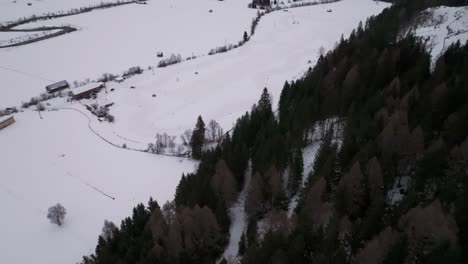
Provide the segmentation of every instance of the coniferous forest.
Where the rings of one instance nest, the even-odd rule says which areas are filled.
[[[228,212],[244,185],[249,172],[251,177],[245,202],[248,224],[239,244],[239,254],[243,263],[467,263],[468,256],[468,45],[459,43],[448,48],[432,68],[430,56],[421,41],[413,36],[400,34],[423,9],[437,5],[468,5],[466,0],[429,0],[425,1],[397,0],[379,15],[359,25],[347,39],[340,39],[335,49],[320,57],[315,67],[309,69],[303,78],[285,84],[277,106],[273,106],[266,87],[257,104],[237,120],[234,128],[215,149],[196,152],[201,161],[196,172],[183,175],[177,188],[174,201],[161,205],[151,199],[147,205],[140,204],[135,207],[131,216],[122,221],[120,227],[108,226],[100,237],[94,254],[83,258],[82,263],[216,263],[228,242],[230,222]],[[301,151],[313,141],[314,129],[319,125],[323,131],[317,156],[313,164],[304,164]],[[292,217],[287,216],[288,205],[295,194],[300,198]],[[388,193],[396,186],[402,198],[398,203],[389,202]],[[258,223],[266,219],[271,223],[269,231],[260,236]],[[303,165],[310,165],[314,168],[309,175],[303,175]],[[201,116],[198,121],[201,132]]]

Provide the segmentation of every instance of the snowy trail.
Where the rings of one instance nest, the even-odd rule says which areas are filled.
[[[315,161],[316,155],[317,157],[317,152],[320,146],[320,142],[314,142],[308,146],[303,149],[303,163],[304,167],[303,170],[303,175],[301,185],[301,189],[303,189],[307,180],[308,176],[309,176],[313,169],[313,165]],[[291,198],[291,202],[289,203],[288,212],[290,218],[293,214],[298,202],[299,196],[301,190],[300,190]]]
[[[227,260],[231,260],[237,258],[237,253],[238,255],[240,237],[246,228],[246,223],[247,219],[244,210],[245,201],[252,175],[251,170],[251,165],[249,162],[248,168],[245,174],[245,182],[242,190],[239,195],[238,199],[234,205],[229,209],[229,213],[231,220],[230,233],[230,237],[228,245],[218,263],[224,258]]]

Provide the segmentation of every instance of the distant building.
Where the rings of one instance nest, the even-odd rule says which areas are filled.
[[[115,82],[120,83],[124,81],[125,79],[123,77],[119,76],[120,77],[116,77],[114,80]]]
[[[104,87],[104,83],[100,82],[96,83],[92,83],[76,88],[71,91],[73,99],[78,100],[86,98],[90,99],[92,95],[96,93],[101,89]]]
[[[157,52],[157,57],[163,57],[163,52]]]
[[[66,89],[70,87],[68,82],[65,80],[59,82],[46,86],[46,88],[47,92],[51,93],[56,92],[61,90]]]
[[[15,122],[15,120],[13,116],[2,116],[4,117],[0,117],[0,130],[10,125]]]

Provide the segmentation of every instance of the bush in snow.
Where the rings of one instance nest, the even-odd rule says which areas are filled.
[[[115,117],[113,115],[109,114],[107,114],[106,117],[109,122],[112,123],[115,121]]]
[[[104,73],[104,74],[96,80],[99,82],[104,82],[113,81],[117,76],[110,73]]]
[[[44,111],[45,109],[45,108],[44,104],[40,103],[39,102],[36,106],[37,110],[40,111]]]
[[[17,113],[18,111],[16,107],[8,107],[10,108],[6,108],[2,110],[0,110],[0,117],[14,113]]]
[[[56,224],[60,227],[63,223],[66,213],[66,209],[59,203],[58,203],[55,205],[50,207],[48,210],[47,218],[52,222],[50,223]]]
[[[182,58],[180,54],[176,55],[174,54],[170,54],[172,55],[168,58],[160,61],[159,60],[158,67],[166,67],[166,66],[178,63],[182,61]]]
[[[123,77],[129,77],[134,75],[143,73],[143,69],[139,66],[134,66],[136,67],[132,67],[128,69],[128,70],[123,73]]]

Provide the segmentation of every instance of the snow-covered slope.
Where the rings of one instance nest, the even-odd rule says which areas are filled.
[[[192,172],[196,163],[190,160],[166,157],[118,149],[99,139],[87,127],[87,118],[72,110],[56,112],[44,112],[41,120],[37,112],[29,111],[15,116],[16,123],[0,131],[0,158],[1,162],[0,205],[2,216],[0,220],[0,258],[3,263],[77,263],[82,255],[92,253],[105,218],[119,224],[122,219],[130,214],[133,206],[140,202],[146,203],[151,195],[161,203],[167,200],[172,200],[175,189],[183,172]],[[46,217],[48,207],[60,203],[68,210],[63,227],[52,225]],[[115,198],[114,201],[93,188],[95,188]]]
[[[229,130],[236,119],[248,110],[256,102],[264,87],[268,88],[276,104],[285,81],[299,77],[315,63],[320,47],[330,49],[343,33],[346,37],[360,21],[381,11],[387,5],[368,0],[346,0],[339,3],[291,9],[287,12],[277,11],[263,17],[253,38],[243,46],[227,53],[203,57],[168,67],[151,70],[120,83],[108,83],[108,91],[114,88],[114,92],[100,93],[98,101],[115,102],[110,111],[116,118],[115,124],[101,123],[94,118],[93,125],[105,138],[114,139],[116,134],[137,142],[124,142],[117,139],[117,144],[124,144],[140,149],[146,148],[147,144],[154,141],[155,134],[164,132],[177,137],[187,129],[192,129],[198,115],[202,115],[205,121],[213,119],[219,122],[225,131]],[[64,106],[83,108],[80,104],[68,104]],[[83,102],[91,105],[94,100]],[[325,12],[328,9],[333,9],[332,13]]]
[[[72,25],[80,30],[69,34],[20,47],[0,49],[0,78],[2,85],[0,89],[0,108],[18,104],[44,91],[44,87],[54,81],[67,80],[72,83],[74,80],[83,81],[88,78],[94,79],[107,72],[119,74],[130,67],[156,65],[159,59],[155,54],[162,51],[167,58],[171,53],[180,54],[185,58],[194,55],[207,54],[211,48],[229,43],[236,43],[241,40],[244,32],[250,30],[251,20],[256,14],[256,10],[247,8],[247,0],[227,0],[223,1],[207,0],[158,0],[150,1],[146,5],[132,4],[94,11],[77,15],[22,25],[23,27]]]
[[[440,6],[442,7],[431,8],[424,11],[420,17],[418,23],[410,31],[421,38],[426,42],[427,49],[430,50],[433,62],[444,52],[447,47],[456,42],[459,41],[463,44],[468,40],[468,7],[452,7]]]

